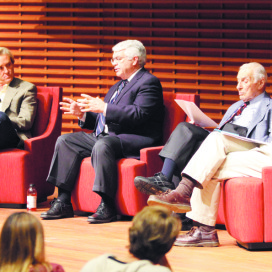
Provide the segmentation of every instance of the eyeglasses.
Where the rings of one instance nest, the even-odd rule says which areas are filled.
[[[114,64],[114,62],[117,62],[118,63],[122,61],[126,58],[126,56],[124,57],[118,57],[111,59],[111,63]]]

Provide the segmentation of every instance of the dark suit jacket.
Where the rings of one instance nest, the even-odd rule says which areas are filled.
[[[121,81],[117,82],[114,86],[111,87],[104,99],[108,104],[106,114],[106,123],[109,129],[109,135],[116,136],[120,138],[123,150],[124,157],[139,157],[140,149],[147,147],[161,144],[163,132],[162,134],[164,111],[162,89],[160,82],[156,77],[151,74],[143,67],[125,87],[119,95],[113,104],[108,103],[118,87]],[[96,127],[97,114],[89,112],[86,116],[85,124],[80,124],[82,128],[93,129]]]
[[[267,142],[272,142],[272,137],[271,133],[272,127],[272,100],[269,95],[265,92],[265,95],[261,102],[260,106],[257,112],[259,113],[254,116],[254,118],[251,123],[250,127],[248,127],[247,135],[246,137]],[[225,114],[218,127],[220,128],[228,119],[244,102],[240,100],[229,107],[229,108]]]
[[[13,125],[16,130],[18,135],[22,141],[27,139],[31,137],[31,130],[34,120],[36,112],[37,104],[36,97],[37,93],[36,86],[31,83],[22,80],[18,78],[13,78],[8,87],[2,104],[2,111],[6,113]]]

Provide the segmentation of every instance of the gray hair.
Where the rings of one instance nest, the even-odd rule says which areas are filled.
[[[142,68],[145,65],[146,61],[146,50],[144,46],[140,41],[136,40],[127,40],[120,42],[113,47],[112,50],[114,52],[125,50],[125,55],[130,59],[131,59],[136,56],[137,56],[139,60],[139,64]]]
[[[10,50],[8,48],[4,47],[0,47],[0,55],[8,55],[9,56],[12,63],[13,65],[14,63],[14,57]]]
[[[264,67],[260,64],[256,62],[249,62],[251,63],[246,63],[241,66],[239,70],[239,72],[241,71],[245,71],[250,72],[253,77],[254,83],[255,83],[264,78],[265,80],[265,84],[267,81],[267,73]]]

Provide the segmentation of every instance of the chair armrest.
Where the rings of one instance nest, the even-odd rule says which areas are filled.
[[[153,175],[161,170],[163,164],[163,160],[160,158],[159,154],[163,147],[164,146],[159,146],[155,147],[151,147],[145,148],[140,150],[140,160],[145,162],[147,166],[146,168],[146,172],[148,177]]]
[[[272,216],[271,218],[272,210],[272,166],[268,166],[270,167],[264,167],[262,170],[263,189],[264,197],[264,241],[267,242],[272,242],[272,233],[271,229],[272,223]]]

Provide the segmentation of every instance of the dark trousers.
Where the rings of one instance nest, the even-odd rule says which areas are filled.
[[[0,149],[12,148],[16,148],[18,145],[20,141],[20,139],[17,134],[16,131],[13,126],[11,121],[7,115],[3,112],[0,111]]]
[[[93,191],[97,193],[103,193],[113,198],[115,195],[117,188],[117,167],[116,160],[123,157],[122,149],[120,139],[114,136],[102,135],[102,134],[97,137],[92,133],[89,134],[84,132],[76,132],[78,133],[65,134],[59,137],[56,143],[47,181],[65,190],[72,191],[77,178],[82,160],[87,157],[91,156],[92,165],[95,171],[95,177]]]
[[[208,135],[209,131],[195,125],[191,124],[187,122],[180,122],[170,136],[167,142],[159,154],[163,158],[168,158],[174,161],[178,168],[174,174],[178,177],[180,181],[180,174],[186,165],[197,150]]]

